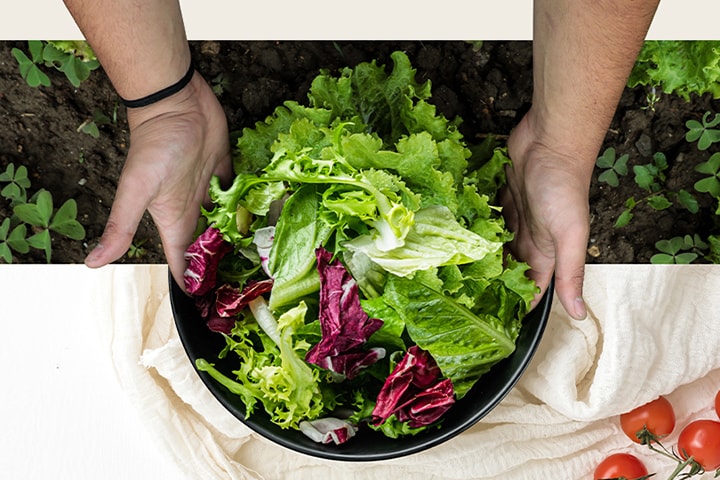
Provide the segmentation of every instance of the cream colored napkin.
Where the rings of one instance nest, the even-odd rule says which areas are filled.
[[[319,460],[276,446],[246,428],[220,405],[203,385],[186,356],[175,330],[169,302],[166,266],[106,266],[105,279],[96,286],[97,317],[103,320],[105,340],[121,383],[142,417],[190,479],[312,479],[322,478],[363,480],[392,478],[453,479],[590,479],[595,465],[608,454],[626,450],[640,456],[659,480],[667,476],[674,465],[643,447],[632,444],[620,431],[617,415],[663,394],[675,405],[679,427],[692,418],[717,418],[710,405],[720,385],[720,266],[588,265],[584,293],[590,313],[586,320],[573,321],[555,301],[543,341],[524,376],[504,400],[477,425],[449,442],[422,453],[391,461],[356,463]],[[665,442],[673,445],[680,427]]]

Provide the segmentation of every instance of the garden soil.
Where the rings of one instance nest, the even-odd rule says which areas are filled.
[[[461,130],[468,143],[478,143],[491,133],[502,143],[530,105],[532,90],[532,55],[530,42],[329,42],[231,42],[195,41],[191,46],[196,67],[215,89],[233,132],[265,119],[285,99],[306,103],[308,87],[321,68],[335,73],[339,68],[373,60],[391,69],[390,52],[404,50],[416,68],[418,81],[432,80],[432,101],[446,118],[462,117]],[[31,182],[30,193],[42,188],[51,192],[56,207],[71,197],[78,202],[78,219],[87,231],[85,240],[75,241],[53,234],[52,263],[81,263],[102,234],[130,141],[124,108],[102,70],[97,70],[76,89],[57,70],[46,69],[53,85],[49,87],[30,88],[21,77],[11,50],[14,46],[27,52],[27,42],[0,42],[0,172],[10,163],[27,166]],[[685,121],[701,118],[706,111],[718,112],[718,103],[709,97],[693,97],[689,102],[672,95],[659,94],[659,100],[650,106],[646,87],[625,90],[601,152],[612,146],[618,155],[629,154],[630,173],[615,188],[598,181],[599,171],[594,174],[590,195],[591,227],[587,263],[647,263],[656,252],[657,240],[696,234],[703,238],[717,232],[715,202],[706,194],[697,194],[692,187],[702,176],[694,168],[710,156],[685,140]],[[620,228],[614,226],[628,198],[639,200],[648,195],[633,182],[632,166],[651,163],[654,153],[663,152],[667,158],[666,189],[677,192],[681,189],[694,193],[701,209],[695,215],[676,205],[662,211],[652,210],[644,201],[637,205],[630,225]],[[162,248],[152,220],[146,215],[138,229],[133,248],[118,263],[165,263]],[[43,251],[14,256],[15,263],[46,263]],[[97,139],[81,129],[100,114],[108,118],[100,125]],[[0,221],[12,213],[7,202],[0,197]]]

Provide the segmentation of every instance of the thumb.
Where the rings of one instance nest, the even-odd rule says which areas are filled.
[[[128,183],[121,178],[118,185],[112,207],[101,238],[98,244],[88,255],[85,260],[85,264],[91,268],[101,267],[119,259],[126,253],[131,244],[140,221],[149,203],[149,193],[145,190],[131,187],[132,182]]]
[[[581,232],[559,243],[556,253],[555,288],[560,301],[567,312],[575,319],[582,319],[586,317],[587,313],[583,297],[583,291],[585,264],[585,250],[587,243],[587,237],[581,228]]]

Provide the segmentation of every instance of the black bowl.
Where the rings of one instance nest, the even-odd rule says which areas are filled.
[[[456,402],[446,414],[440,428],[429,429],[414,436],[392,439],[368,428],[361,429],[348,443],[340,445],[316,443],[297,430],[283,429],[272,423],[260,406],[250,418],[245,418],[245,406],[237,395],[231,393],[205,372],[198,372],[205,385],[212,393],[230,412],[251,429],[274,442],[297,452],[325,459],[345,461],[370,461],[383,460],[405,456],[428,449],[451,439],[475,424],[492,410],[511,390],[527,367],[540,341],[549,316],[553,287],[552,283],[538,306],[525,317],[513,354],[497,364],[460,400]],[[193,300],[184,293],[170,275],[170,298],[176,326],[182,343],[193,366],[197,358],[204,358],[215,364],[216,368],[231,378],[233,367],[228,360],[216,360],[218,354],[226,344],[223,336],[209,330],[200,316]]]

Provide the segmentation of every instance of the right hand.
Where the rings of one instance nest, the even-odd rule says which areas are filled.
[[[87,256],[85,264],[93,268],[102,266],[121,258],[130,246],[144,211],[149,211],[158,230],[170,270],[178,285],[184,288],[183,274],[187,265],[183,254],[192,241],[200,214],[200,206],[209,202],[208,190],[210,178],[214,175],[220,176],[221,184],[227,184],[232,178],[232,169],[227,122],[223,109],[210,88],[197,71],[189,85],[177,94],[146,107],[128,110],[128,121],[130,129],[130,146],[127,159],[119,180],[115,198],[102,236],[96,248]]]
[[[535,299],[534,306],[547,289],[554,273],[556,294],[565,309],[573,318],[582,319],[587,315],[582,295],[586,249],[589,235],[589,188],[591,171],[586,166],[595,162],[579,161],[571,152],[575,150],[567,144],[550,141],[537,132],[543,129],[536,126],[532,108],[511,134],[508,143],[508,152],[513,164],[507,171],[507,184],[502,197],[503,211],[509,228],[516,234],[509,247],[517,257],[531,266],[529,276],[540,286],[541,292]]]

